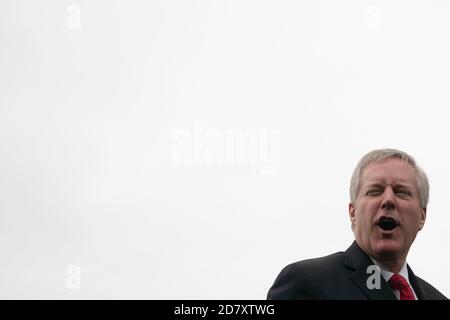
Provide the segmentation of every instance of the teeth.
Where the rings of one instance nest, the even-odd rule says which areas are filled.
[[[379,220],[378,224],[382,229],[388,231],[394,229],[397,225],[396,221],[393,218],[383,217]]]

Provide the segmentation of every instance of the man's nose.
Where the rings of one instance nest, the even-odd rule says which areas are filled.
[[[381,205],[381,209],[392,210],[396,208],[394,193],[390,188],[386,188],[384,193]]]

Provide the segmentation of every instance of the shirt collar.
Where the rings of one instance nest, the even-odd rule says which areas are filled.
[[[394,274],[383,267],[383,265],[373,258],[371,256],[370,258],[374,264],[376,264],[380,269],[382,275],[384,279],[385,279],[387,283],[389,280]],[[398,274],[399,274],[405,278],[410,286],[411,286],[409,279],[408,268],[407,270],[407,265],[406,260],[400,271]]]

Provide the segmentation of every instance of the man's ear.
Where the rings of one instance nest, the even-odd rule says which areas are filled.
[[[419,224],[419,231],[423,229],[426,219],[427,208],[425,207],[426,208],[421,208],[421,218]]]
[[[351,222],[352,226],[352,230],[354,228],[356,217],[355,213],[356,207],[353,203],[350,202],[349,205],[349,215]]]

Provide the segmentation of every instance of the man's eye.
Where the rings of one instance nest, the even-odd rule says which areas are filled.
[[[381,191],[379,190],[369,190],[367,193],[367,195],[377,195],[381,193]]]
[[[409,196],[410,194],[408,191],[404,190],[399,190],[395,192],[402,195],[406,195]]]

